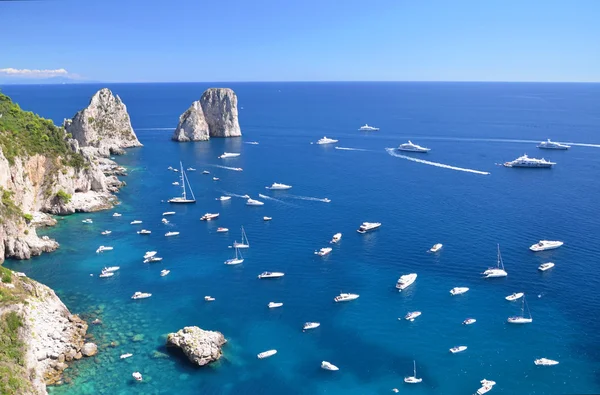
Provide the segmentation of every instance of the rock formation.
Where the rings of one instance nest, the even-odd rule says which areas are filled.
[[[238,119],[237,97],[233,90],[226,88],[209,88],[203,94],[200,100],[193,103],[191,107],[180,116],[179,124],[176,129],[172,139],[176,141],[202,141],[207,140],[211,137],[237,137],[241,136],[241,132]]]
[[[200,366],[203,366],[219,359],[222,354],[221,347],[227,342],[222,333],[215,331],[207,331],[195,326],[190,327],[185,327],[177,332],[168,334],[167,341],[167,346],[173,346],[181,348],[191,362]]]
[[[108,156],[112,154],[123,154],[123,148],[138,147],[142,145],[139,141],[131,125],[130,119],[125,105],[118,96],[114,96],[109,89],[103,88],[93,96],[88,107],[78,112],[72,120],[65,120],[64,126],[67,132],[71,134],[81,147],[94,147],[100,156]]]

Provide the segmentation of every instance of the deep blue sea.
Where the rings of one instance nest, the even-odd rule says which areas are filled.
[[[67,371],[73,383],[51,389],[51,394],[387,394],[397,387],[401,394],[474,394],[483,378],[498,382],[490,394],[590,394],[600,392],[600,280],[597,276],[600,259],[600,84],[458,83],[202,83],[196,84],[107,84],[127,105],[134,129],[144,146],[116,159],[130,170],[116,210],[60,218],[57,227],[43,232],[60,241],[59,251],[26,261],[10,261],[5,264],[55,289],[71,311],[104,323],[90,329],[102,352],[97,356],[74,365]],[[180,114],[210,86],[229,86],[237,92],[243,137],[182,144],[169,141]],[[2,86],[18,104],[58,123],[85,106],[101,85]],[[164,347],[166,334],[190,325],[223,332],[228,341],[220,362],[199,369]],[[164,202],[178,193],[177,174],[166,169],[180,163],[199,170],[187,174],[198,201],[196,205],[174,206]],[[510,169],[496,165],[524,154],[557,162],[551,170]],[[525,292],[534,323],[522,326],[506,324],[507,317],[520,312],[520,303],[509,303],[503,298],[514,292]],[[244,252],[244,264],[231,267],[222,263],[234,254],[230,247],[243,225],[252,247]],[[387,150],[409,140],[432,149],[425,155],[407,154],[430,164],[391,155]],[[480,273],[496,263],[496,245],[500,243],[508,278],[483,280]],[[268,195],[263,207],[247,207],[239,196],[222,203],[214,198],[226,194]],[[577,143],[567,152],[538,150],[535,143],[547,139]],[[563,240],[563,248],[535,254],[527,248],[540,239]],[[325,259],[312,254],[340,231],[344,238]],[[417,282],[401,294],[394,288],[399,275],[417,272]],[[355,231],[363,221],[383,222],[381,229],[362,236]],[[99,269],[112,264],[122,267],[113,278],[98,279]],[[341,292],[359,293],[360,299],[342,305],[332,301]],[[155,264],[142,264],[142,255],[156,249],[165,260]],[[286,272],[280,280],[257,280],[257,275],[266,270]],[[423,383],[410,386],[402,378],[412,374],[413,359]],[[538,367],[532,363],[541,356],[561,361],[556,367]],[[265,190],[273,181],[294,185],[290,191]],[[413,323],[397,319],[413,309],[423,312]],[[220,212],[220,219],[209,223],[198,221],[205,212]],[[307,321],[320,321],[321,327],[303,334],[301,325]],[[310,144],[325,135],[340,141],[328,146]],[[467,294],[452,297],[448,291],[455,286],[471,287]],[[152,292],[152,298],[135,301],[129,298],[135,291]],[[324,359],[340,367],[336,373],[319,369]],[[256,353],[275,348],[279,354],[259,361]],[[367,134],[356,130],[366,122],[382,129]],[[161,213],[176,210],[170,225],[161,224]],[[551,260],[557,266],[543,274],[536,266]],[[242,153],[237,159],[216,159],[224,151]],[[445,244],[439,254],[426,253],[435,242]],[[450,354],[449,347],[467,345],[465,353]],[[99,245],[112,245],[115,250],[96,255]],[[267,309],[269,301],[284,302],[282,309]],[[144,382],[133,382],[131,372],[141,371]],[[471,327],[460,324],[469,316],[478,319]],[[135,234],[142,227],[153,231],[148,237]],[[163,237],[170,229],[182,232],[178,237]],[[229,234],[215,233],[218,226],[229,227]],[[172,271],[166,278],[158,274],[164,267]],[[129,224],[134,218],[144,221],[140,227]],[[212,304],[204,301],[205,294],[217,298]],[[134,353],[133,358],[119,360],[123,353]],[[93,218],[93,225],[82,224],[83,218]],[[241,173],[220,166],[244,168]],[[105,229],[113,230],[110,236],[99,235]]]

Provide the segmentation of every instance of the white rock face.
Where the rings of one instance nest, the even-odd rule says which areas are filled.
[[[180,116],[178,125],[172,138],[173,140],[181,142],[194,141],[204,141],[209,140],[209,128],[204,116],[204,113],[200,101],[195,101],[188,110],[187,110]]]
[[[170,333],[167,338],[167,346],[175,346],[181,348],[190,361],[200,366],[203,366],[219,359],[222,354],[221,347],[227,342],[222,333],[215,331],[207,331],[195,326],[184,328],[175,333]]]

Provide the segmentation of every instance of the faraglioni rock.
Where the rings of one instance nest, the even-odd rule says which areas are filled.
[[[185,327],[177,332],[168,334],[167,341],[167,346],[173,346],[181,348],[184,353],[192,363],[201,366],[208,364],[217,360],[222,356],[221,347],[227,342],[222,333],[215,331],[207,331],[195,326],[190,327]]]
[[[142,146],[137,137],[131,125],[130,119],[125,105],[118,96],[113,95],[109,89],[103,88],[93,96],[88,107],[78,112],[72,120],[65,120],[64,126],[66,131],[71,134],[81,147],[95,147],[100,156],[108,156],[112,154],[123,154],[123,148],[137,147]]]
[[[203,94],[200,100],[193,103],[191,107],[183,113],[180,117],[179,123],[172,138],[173,140],[182,142],[189,141],[203,141],[207,140],[211,137],[238,137],[242,135],[238,120],[237,97],[234,91],[228,88],[209,88]]]

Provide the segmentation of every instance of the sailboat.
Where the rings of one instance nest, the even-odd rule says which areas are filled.
[[[507,321],[509,323],[518,324],[522,324],[531,323],[532,321],[532,317],[528,307],[526,304],[525,296],[523,296],[522,306],[521,311],[521,315],[519,316],[513,316],[508,318]],[[529,317],[525,317],[524,312],[526,305]]]
[[[241,242],[238,243],[236,240],[233,244],[233,247],[237,249],[248,248],[250,247],[248,239],[244,229],[242,225],[241,229],[242,233],[242,237]]]
[[[224,262],[227,265],[235,265],[243,263],[244,259],[240,252],[239,252],[238,248],[235,248],[235,258],[233,258],[229,259]]]
[[[500,251],[499,245],[498,243],[497,252],[497,267],[489,268],[483,272],[484,278],[491,278],[506,277],[507,273],[504,268],[503,262]]]
[[[413,360],[414,369],[413,376],[405,377],[404,380],[405,383],[413,384],[416,383],[420,383],[422,382],[422,378],[417,378],[416,375],[416,362]]]
[[[181,182],[180,184],[182,188],[182,196],[173,198],[168,200],[169,203],[179,203],[181,204],[186,203],[195,203],[196,201],[193,191],[189,183],[189,180],[183,168],[181,160],[180,162],[181,174]],[[192,199],[189,199],[187,195],[186,184],[190,191]]]

